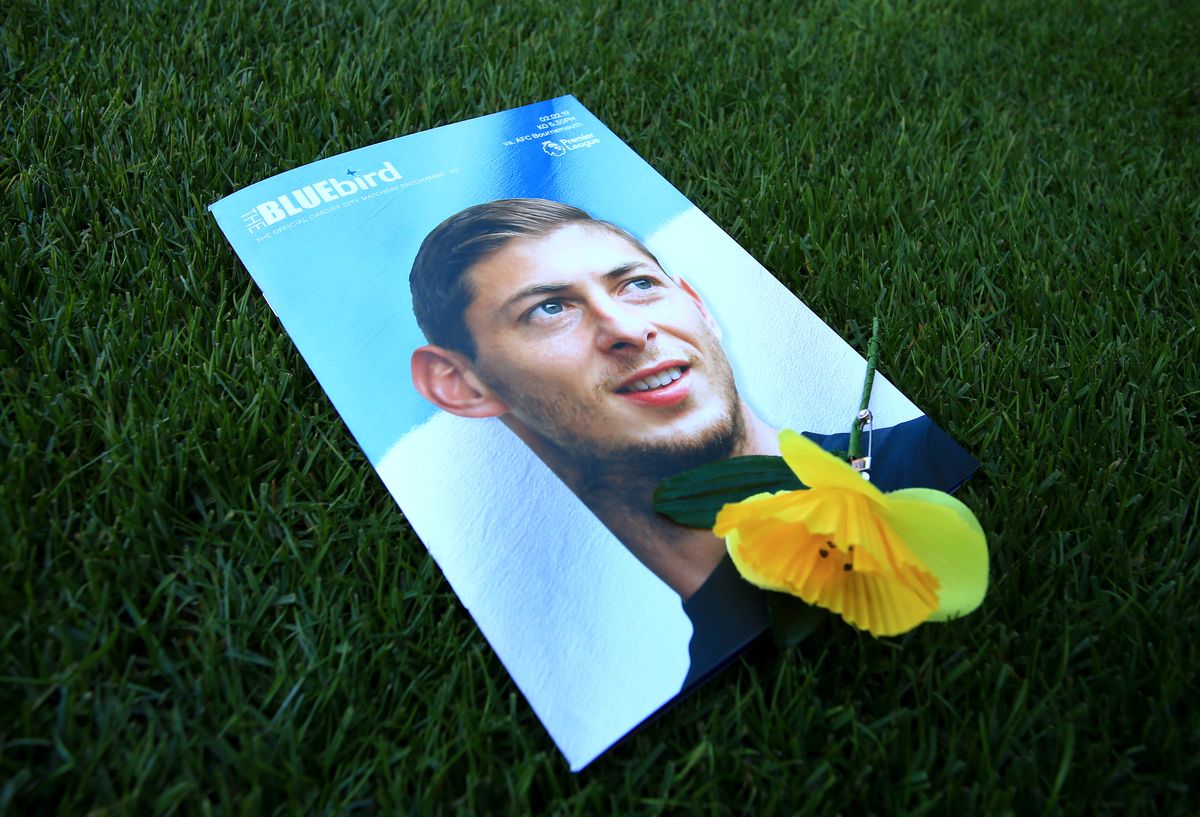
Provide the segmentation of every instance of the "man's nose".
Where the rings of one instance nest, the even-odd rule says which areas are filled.
[[[640,314],[637,308],[614,301],[593,306],[597,333],[597,342],[603,351],[640,351],[656,336],[657,331],[653,323]]]

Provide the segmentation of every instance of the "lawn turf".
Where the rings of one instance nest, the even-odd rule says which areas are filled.
[[[770,10],[744,3],[365,3],[14,3],[3,14],[0,296],[0,814],[666,813],[845,814],[1189,814],[1200,810],[1198,494],[1200,187],[1200,15],[1194,2],[813,2]],[[989,533],[993,582],[983,607],[967,619],[880,641],[831,623],[786,655],[763,645],[578,775],[572,774],[416,538],[205,210],[211,201],[267,176],[350,148],[572,92],[860,350],[875,312],[887,328],[880,370],[984,463],[962,494]]]

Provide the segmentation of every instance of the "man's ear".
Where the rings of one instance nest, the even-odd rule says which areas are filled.
[[[719,341],[722,337],[721,329],[709,312],[700,296],[684,278],[678,276],[677,281],[680,286],[694,302],[701,314],[712,330]]]
[[[478,378],[466,357],[458,352],[434,345],[426,345],[414,350],[411,360],[411,371],[413,383],[418,392],[430,402],[448,412],[459,416],[477,418],[500,416],[508,412],[508,407]]]

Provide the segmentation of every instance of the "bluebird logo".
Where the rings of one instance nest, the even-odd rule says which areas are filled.
[[[368,172],[361,172],[351,169],[346,172],[350,179],[329,178],[306,185],[276,199],[259,204],[254,209],[261,220],[255,219],[248,229],[253,230],[277,223],[326,203],[336,202],[341,198],[357,194],[384,183],[399,182],[403,177],[390,162],[385,162],[381,168]]]

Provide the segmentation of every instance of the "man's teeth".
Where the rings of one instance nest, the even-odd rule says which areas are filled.
[[[677,367],[672,367],[665,370],[630,383],[626,388],[630,391],[644,391],[663,386],[668,384],[680,378],[682,373],[681,369]]]

